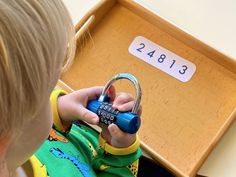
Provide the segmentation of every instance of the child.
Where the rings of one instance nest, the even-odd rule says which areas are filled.
[[[63,64],[67,66],[72,62],[64,58],[73,58],[74,51],[73,30],[73,26],[70,18],[63,4],[60,0],[1,0],[0,3],[0,177],[16,176],[19,177],[44,177],[48,176],[53,177],[62,177],[83,176],[83,177],[104,176],[110,177],[117,176],[137,176],[138,160],[141,154],[139,147],[139,141],[135,134],[128,134],[121,131],[116,125],[112,124],[108,126],[100,125],[103,133],[99,134],[81,122],[85,121],[92,124],[98,124],[99,121],[98,116],[85,108],[89,100],[95,99],[102,90],[102,87],[95,87],[79,90],[67,95],[64,91],[58,90],[53,90],[59,77]],[[121,111],[127,111],[131,109],[133,104],[133,98],[129,95],[124,93],[116,94],[113,87],[108,91],[115,108]]]

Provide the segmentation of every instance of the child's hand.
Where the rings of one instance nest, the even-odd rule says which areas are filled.
[[[94,99],[97,99],[99,95],[102,91],[104,87],[98,86],[94,86],[96,87],[87,88],[72,92],[70,94],[59,97],[58,100],[57,104],[58,112],[62,121],[63,125],[69,125],[74,122],[78,120],[82,120],[92,124],[98,124],[99,122],[99,117],[94,113],[90,111],[86,108],[88,102]],[[115,89],[112,85],[108,92],[108,96],[112,99],[110,100],[114,100],[115,94]]]
[[[110,124],[107,128],[107,125],[102,124],[100,125],[102,128],[102,137],[111,145],[115,147],[122,148],[128,147],[129,146],[133,144],[136,138],[136,134],[132,134],[126,133],[121,130],[120,130],[118,126],[114,124]],[[123,112],[127,111],[131,111],[133,107],[134,103],[134,99],[133,99],[132,95],[125,93],[118,93],[113,103],[113,108]],[[138,112],[139,115],[141,115],[141,105]]]

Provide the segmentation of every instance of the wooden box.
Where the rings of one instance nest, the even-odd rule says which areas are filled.
[[[114,75],[121,72],[129,72],[136,76],[140,81],[143,92],[142,107],[143,105],[142,124],[139,134],[142,142],[142,148],[148,152],[155,159],[173,172],[176,176],[195,176],[201,165],[232,122],[236,116],[236,62],[232,59],[218,52],[189,35],[130,0],[104,0],[86,15],[76,27],[77,31],[78,44],[78,48],[75,60],[71,68],[67,72],[62,75],[61,79],[64,83],[64,88],[69,87],[74,90],[97,85],[103,85]],[[142,36],[195,64],[196,70],[191,79],[187,82],[182,82],[132,55],[128,50],[131,43],[138,36]],[[125,81],[118,81],[115,85],[118,91],[125,91],[134,93],[133,86]]]

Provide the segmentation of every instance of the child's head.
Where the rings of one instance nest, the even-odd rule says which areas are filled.
[[[49,95],[56,83],[63,65],[68,54],[68,50],[73,37],[73,25],[68,13],[63,4],[60,0],[1,0],[0,3],[0,175],[4,166],[3,160],[6,158],[10,168],[19,165],[37,148],[47,136],[51,125],[51,115],[48,101]],[[16,162],[13,165],[12,161]]]

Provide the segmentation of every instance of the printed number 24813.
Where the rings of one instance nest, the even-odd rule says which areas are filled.
[[[188,82],[186,81],[190,80],[196,69],[196,65],[191,62],[183,58],[164,48],[141,36],[137,36],[134,40],[129,47],[129,52],[135,56],[154,66],[159,69],[183,82]]]

